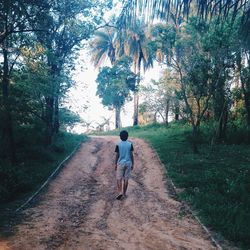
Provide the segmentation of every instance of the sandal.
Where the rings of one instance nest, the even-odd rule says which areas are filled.
[[[122,194],[118,194],[120,195],[116,196],[116,199],[119,200],[121,199],[123,195]]]

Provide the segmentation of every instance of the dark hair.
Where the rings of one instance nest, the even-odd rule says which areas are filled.
[[[126,130],[122,130],[120,133],[120,138],[122,141],[126,141],[128,138],[128,132]]]

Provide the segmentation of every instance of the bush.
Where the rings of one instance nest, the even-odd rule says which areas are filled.
[[[30,189],[30,182],[27,181],[27,179],[30,179],[20,168],[11,166],[7,163],[3,164],[3,162],[0,166],[0,177],[1,181],[0,186],[0,202],[2,202],[15,199],[20,193],[25,192]]]

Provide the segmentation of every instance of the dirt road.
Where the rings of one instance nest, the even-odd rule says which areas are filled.
[[[114,199],[115,195],[114,149],[119,137],[93,137],[90,141],[82,145],[80,149],[49,186],[47,192],[42,194],[37,205],[24,211],[26,218],[17,228],[15,235],[5,239],[0,239],[0,250],[36,250],[45,249],[84,250],[118,250],[122,249],[135,250],[153,249],[151,250],[180,249],[216,249],[206,233],[195,219],[189,214],[183,214],[181,204],[169,196],[166,187],[166,181],[164,177],[164,170],[151,148],[144,141],[137,139],[132,139],[135,150],[135,167],[128,188],[128,197],[120,201]]]

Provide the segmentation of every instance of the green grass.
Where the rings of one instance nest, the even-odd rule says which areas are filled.
[[[19,136],[17,143],[18,143],[18,164],[13,167],[7,161],[0,160],[0,180],[1,178],[0,187],[0,227],[9,223],[10,217],[14,215],[14,211],[33,193],[42,185],[56,168],[76,147],[81,141],[85,141],[87,138],[86,136],[70,134],[71,133],[60,132],[54,140],[53,144],[49,147],[45,148],[40,144],[36,142],[36,136],[26,135],[24,130],[23,132],[23,136]]]
[[[179,198],[190,204],[192,208],[204,224],[223,237],[229,240],[242,249],[250,249],[250,145],[242,144],[243,145],[224,144],[211,146],[205,143],[199,145],[199,154],[194,154],[191,146],[188,141],[191,130],[188,126],[173,124],[168,127],[161,125],[152,125],[143,127],[127,128],[129,132],[130,136],[142,138],[149,142],[157,152],[161,160],[166,167],[169,176],[175,185],[183,191],[178,194]],[[119,131],[114,131],[113,134],[119,135]]]

